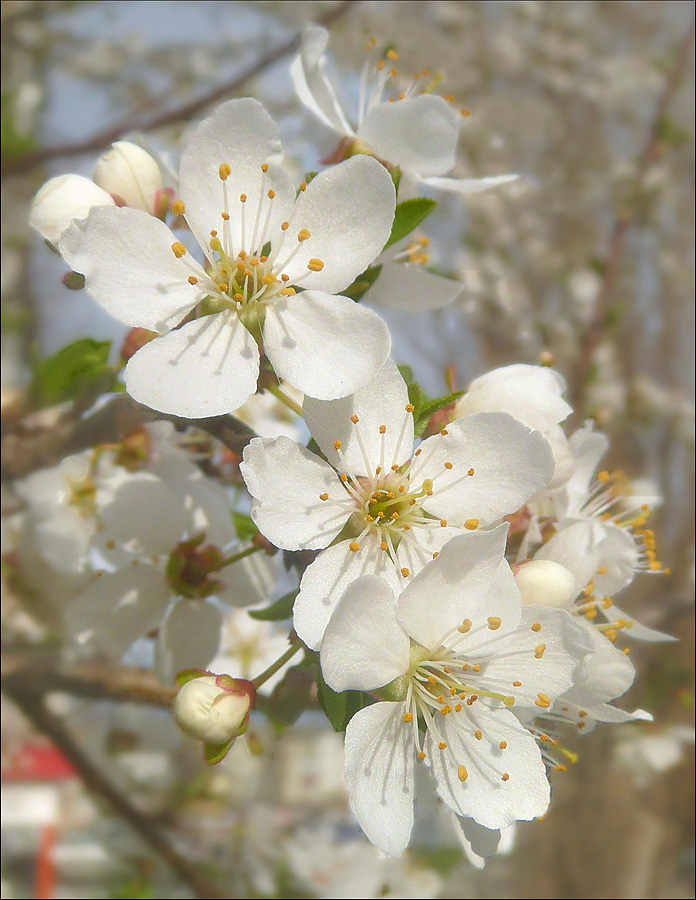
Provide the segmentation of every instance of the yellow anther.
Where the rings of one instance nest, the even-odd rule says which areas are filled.
[[[339,477],[342,482],[345,483],[348,481],[348,477],[346,473],[340,473]]]
[[[510,776],[508,773],[503,773],[502,777],[501,775],[501,779],[503,782],[507,782],[509,780]]]
[[[540,644],[535,648],[534,655],[536,659],[541,659],[543,656],[546,649],[546,644]]]
[[[275,284],[277,280],[276,276],[272,273],[269,273],[263,276],[261,280],[262,284],[266,285],[270,285]]]
[[[481,665],[479,664],[475,664],[471,666],[472,670],[476,673],[480,673],[481,671]]]
[[[445,462],[444,465],[445,468],[449,470],[452,470],[453,468],[453,464],[450,462]]]
[[[342,445],[340,440],[336,440],[334,443],[334,448],[337,452],[340,449]]]
[[[239,303],[243,302],[246,299],[244,295],[240,293],[235,293],[233,297],[234,300]]]
[[[462,108],[461,107],[460,112],[460,113],[463,117],[467,117],[471,115],[470,111],[466,109]]]
[[[311,271],[318,272],[324,269],[324,263],[322,260],[315,258],[311,258],[307,264],[307,268]]]
[[[512,686],[517,687],[518,687],[522,686],[522,682],[518,680],[512,682]]]
[[[600,483],[605,484],[610,480],[610,474],[606,471],[602,471],[597,474],[596,478]]]
[[[410,574],[410,570],[405,567],[400,569],[401,573],[404,578],[408,577]]]
[[[381,542],[380,544],[380,548],[382,551],[386,551],[388,550],[388,546],[386,542]]]
[[[440,526],[444,528],[448,526],[447,520],[442,519],[441,521],[440,519]]]
[[[628,656],[630,653],[630,648],[626,647],[627,648],[622,648],[622,652],[626,655]]]
[[[198,283],[198,278],[192,275],[187,278],[189,284],[194,285]]]
[[[481,740],[483,738],[483,734],[481,730],[478,730],[474,731],[474,736],[477,740]]]
[[[554,766],[554,771],[561,772],[565,772],[567,771],[567,767],[565,765],[559,764]]]
[[[438,744],[438,748],[441,750],[443,750],[447,749],[447,743],[443,741],[442,741]]]
[[[502,621],[500,617],[490,616],[492,617],[488,617],[488,628],[491,630],[497,630],[502,626]]]
[[[360,549],[360,545],[356,542],[351,542],[349,545],[349,550],[352,552],[358,552]]]
[[[588,713],[585,711],[584,710],[580,710],[578,714],[580,718],[584,718],[587,717]]]
[[[542,627],[540,623],[536,622],[531,626],[531,630],[538,633],[541,629],[541,627]]]
[[[288,288],[284,288],[279,291],[280,295],[285,296],[291,296],[295,295],[296,291],[292,288],[290,287]]]
[[[413,715],[410,713],[405,713],[402,718],[402,720],[406,723],[411,723],[413,720]]]
[[[502,740],[504,741],[500,741],[498,747],[502,750],[506,749],[508,745],[507,742],[507,741]]]
[[[377,60],[376,67],[378,71],[382,71],[384,68],[384,61],[380,59],[381,60]]]
[[[211,237],[217,237],[218,233],[217,230],[213,229],[209,232]]]
[[[601,567],[597,569],[597,574],[602,575],[606,574],[607,573],[607,569],[606,565]]]
[[[399,58],[397,53],[393,50],[391,50],[391,49],[387,51],[386,56],[389,60],[395,61]]]
[[[173,214],[178,216],[179,215],[183,215],[185,212],[185,206],[184,202],[180,200],[177,200],[172,203],[171,209]]]
[[[261,169],[263,173],[267,173],[269,168],[269,167],[267,163],[263,163],[265,164],[262,164]]]
[[[230,217],[226,212],[222,212],[221,214],[221,218],[225,221],[229,221]]]
[[[458,778],[462,783],[466,781],[468,777],[468,771],[464,765],[459,765],[457,770],[457,774]]]
[[[322,501],[327,501],[329,498],[329,494],[325,492],[319,495],[319,496]]]
[[[273,191],[272,189],[267,192],[267,197],[272,200],[273,199],[274,199],[276,195],[275,191]]]
[[[417,758],[421,761],[425,760],[426,756],[425,752],[421,751],[417,754]]]
[[[217,286],[220,292],[225,293],[226,293],[228,289],[228,285],[225,283],[219,283]]]
[[[509,708],[515,705],[515,698],[511,696],[508,696],[503,699],[503,702],[504,706]]]
[[[247,202],[247,196],[245,193],[241,193],[240,196],[240,202],[245,203]]]
[[[289,227],[289,222],[285,221],[282,223],[281,224],[281,230],[286,231]]]
[[[472,621],[469,619],[465,619],[457,629],[458,632],[463,634],[467,633],[471,630],[472,626]]]
[[[456,713],[457,712],[461,712],[463,708],[461,704],[459,703],[454,707]]]
[[[601,604],[602,608],[606,610],[610,608],[613,604],[612,598],[608,596],[607,596],[602,599]]]
[[[186,255],[187,251],[184,245],[180,242],[174,242],[171,246],[171,250],[176,258],[181,258]]]
[[[302,182],[300,185],[300,190],[301,192],[305,192],[307,188],[307,184],[306,182]]]
[[[445,436],[449,434],[448,430],[447,429],[443,429],[439,432],[441,436]]]
[[[359,416],[358,416],[355,414],[353,414],[350,418],[352,423],[354,424],[358,424],[359,420]]]
[[[230,165],[226,163],[224,163],[219,166],[219,175],[220,179],[224,181],[230,176],[232,171]]]
[[[475,474],[475,470],[472,466],[467,472],[467,475],[471,477],[472,476]]]
[[[551,704],[550,698],[546,694],[538,693],[535,701],[535,705],[542,708],[549,708]]]
[[[298,233],[297,238],[298,242],[303,242],[307,240],[312,236],[309,230],[302,228]]]
[[[413,413],[415,409],[415,406],[410,403],[405,406],[405,411],[408,413]]]
[[[616,641],[618,637],[618,631],[614,630],[615,629],[610,629],[603,634],[612,644]]]
[[[379,433],[381,434],[385,434],[387,429],[386,427],[387,426],[383,424],[379,426]]]
[[[479,527],[480,521],[477,519],[469,519],[465,521],[464,526],[467,530],[475,530]]]

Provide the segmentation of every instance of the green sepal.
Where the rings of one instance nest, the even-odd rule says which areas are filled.
[[[244,541],[259,533],[258,529],[251,517],[247,514],[239,512],[233,512],[232,517],[233,523],[237,537],[240,541]]]
[[[262,609],[252,610],[248,610],[248,613],[251,618],[262,621],[283,621],[292,617],[294,602],[300,590],[296,589],[284,595],[272,604]]]
[[[459,391],[431,401],[422,402],[420,406],[414,414],[414,423],[415,433],[418,438],[421,435],[427,426],[430,419],[434,413],[451,405],[457,401],[466,391]]]
[[[215,745],[206,743],[204,746],[204,759],[207,764],[212,766],[221,762],[226,756],[235,740],[233,739],[224,744]]]
[[[420,197],[407,200],[397,204],[394,219],[390,236],[383,249],[386,249],[401,240],[413,231],[434,209],[437,205],[435,200]]]
[[[370,694],[360,691],[349,690],[339,693],[330,688],[324,680],[318,662],[316,668],[317,698],[322,709],[334,730],[343,733],[354,714],[377,701]]]
[[[358,276],[350,286],[341,292],[343,296],[348,297],[356,302],[358,302],[375,282],[380,274],[382,268],[381,264],[376,266],[368,267],[365,271]]]
[[[179,671],[176,676],[175,680],[178,686],[182,687],[189,682],[198,678],[212,675],[211,672],[199,669],[192,668]]]

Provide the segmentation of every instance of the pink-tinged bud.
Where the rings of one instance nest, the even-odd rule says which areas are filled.
[[[92,208],[98,206],[114,206],[114,201],[110,194],[90,180],[76,174],[66,174],[50,179],[41,187],[34,198],[29,223],[48,241],[54,245],[58,244],[62,234],[71,224],[73,220],[82,220],[87,218]]]
[[[171,188],[163,188],[156,192],[153,213],[158,218],[164,220],[170,208],[175,196],[175,191]]]
[[[515,575],[515,581],[520,592],[523,605],[537,605],[562,609],[567,609],[571,607],[577,593],[574,576],[564,567],[554,561],[541,559],[526,562],[520,565]]]
[[[158,336],[157,333],[141,327],[131,328],[124,341],[120,351],[120,356],[123,362],[127,362],[134,354],[153,339]]]
[[[254,705],[256,692],[253,684],[243,679],[235,679],[225,675],[215,675],[211,673],[202,673],[198,676],[188,672],[189,679],[180,689],[174,703],[174,716],[177,723],[184,732],[208,745],[227,747],[247,729],[250,712]]]
[[[163,188],[162,177],[159,165],[147,151],[135,144],[125,141],[119,141],[114,143],[109,151],[99,158],[95,166],[93,178],[96,184],[126,206],[142,210],[156,215],[156,203],[158,194]]]

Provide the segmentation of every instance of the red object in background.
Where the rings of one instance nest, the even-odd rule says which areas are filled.
[[[2,768],[0,775],[2,782],[53,781],[69,779],[77,776],[77,772],[67,758],[60,753],[55,747],[44,744],[34,744],[28,743],[23,745],[12,755],[8,764]]]
[[[56,875],[53,855],[53,851],[57,838],[57,830],[55,826],[48,825],[41,828],[35,875],[35,894],[36,900],[51,900],[55,897]]]

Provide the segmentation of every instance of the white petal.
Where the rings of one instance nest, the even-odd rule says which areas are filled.
[[[351,807],[367,837],[380,849],[390,855],[399,856],[407,847],[413,823],[414,777],[414,754],[409,730],[402,721],[403,704],[380,702],[359,711],[348,724],[345,742],[345,782],[350,793]]]
[[[532,496],[544,487],[553,475],[553,457],[547,442],[540,433],[532,431],[505,413],[480,413],[461,418],[447,427],[445,435],[435,435],[422,443],[420,460],[413,461],[417,480],[428,478],[435,480],[433,496],[423,502],[424,508],[432,514],[458,524],[474,518],[482,524],[488,524],[516,511]],[[473,468],[474,475],[466,475]]]
[[[144,564],[139,564],[109,573],[103,573],[95,577],[82,593],[78,595],[66,610],[66,628],[79,644],[99,651],[114,659],[119,659],[130,644],[161,624],[172,594],[160,569]]]
[[[600,546],[600,563],[598,567],[606,571],[594,573],[592,579],[597,593],[606,596],[611,596],[632,582],[636,572],[639,555],[638,548],[630,531],[610,523],[604,523],[603,528],[604,536]]]
[[[393,182],[387,170],[373,158],[360,155],[325,170],[315,177],[298,198],[293,220],[293,229],[307,229],[312,237],[303,242],[299,251],[283,269],[290,277],[291,282],[316,290],[338,293],[345,288],[376,259],[390,235],[395,211],[395,191]],[[321,271],[309,272],[306,266],[311,259],[319,259],[325,264]],[[285,254],[282,250],[277,261],[280,265]]]
[[[236,607],[246,607],[268,602],[278,579],[278,569],[275,561],[264,553],[256,553],[229,566],[214,576],[216,580],[220,580],[224,585],[217,595],[221,601]]]
[[[349,135],[353,133],[341,109],[332,86],[325,72],[326,62],[324,54],[328,41],[328,33],[324,28],[310,27],[303,32],[300,52],[293,62],[290,70],[296,92],[303,105],[326,125],[340,134]]]
[[[629,635],[633,638],[650,642],[670,642],[678,639],[674,636],[646,626],[641,623],[618,607],[614,602],[608,612],[604,614],[610,616],[611,621],[622,620],[630,622],[630,626],[625,627],[623,633]]]
[[[170,611],[160,629],[155,648],[155,667],[161,682],[167,684],[173,681],[177,673],[184,669],[205,669],[216,654],[219,645],[222,622],[220,611],[209,602],[186,599],[179,599]]]
[[[158,164],[151,154],[136,144],[126,141],[113,142],[111,149],[101,156],[96,163],[93,175],[94,182],[110,194],[118,197],[125,206],[144,210],[149,213],[154,213],[158,193],[163,187],[162,175]]]
[[[441,97],[431,94],[426,94],[392,103],[381,103],[373,106],[363,119],[358,130],[358,136],[378,157],[415,173],[422,177],[443,175],[454,167],[459,132],[460,117],[457,111]]]
[[[380,549],[377,539],[368,535],[362,540],[360,551],[352,552],[349,548],[350,541],[346,540],[324,550],[303,574],[301,589],[294,606],[294,627],[300,637],[311,649],[318,649],[321,644],[325,629],[333,611],[348,586],[356,579],[364,575],[378,575],[396,592],[399,588],[395,567],[388,554]]]
[[[530,820],[544,814],[549,804],[550,790],[540,752],[533,737],[521,729],[514,715],[506,709],[491,710],[479,701],[465,711],[438,718],[439,737],[449,746],[443,751],[438,749],[439,740],[430,734],[426,742],[426,751],[439,795],[458,815],[471,818],[486,828],[497,829],[510,825],[517,820]],[[458,776],[458,767],[464,765],[468,776],[463,783]],[[474,731],[481,731],[484,735],[479,741],[474,737]],[[500,742],[507,742],[506,749],[500,749]],[[503,781],[504,773],[510,777]]]
[[[468,391],[457,403],[456,416],[485,412],[506,412],[533,429],[544,431],[561,422],[572,412],[572,407],[562,399],[562,395],[566,389],[565,382],[558,372],[547,367],[519,364],[496,369],[481,376],[472,382]]]
[[[100,206],[94,208],[85,222],[75,222],[62,236],[59,247],[61,253],[73,270],[83,274],[87,291],[100,306],[125,325],[165,332],[182,320],[203,295],[199,287],[189,284],[188,277],[194,272],[202,281],[205,277],[201,267],[190,258],[176,258],[170,249],[176,238],[163,222],[143,211],[135,209]]]
[[[398,601],[397,619],[408,634],[421,645],[429,649],[436,649],[442,645],[443,636],[460,625],[466,619],[470,619],[473,627],[486,626],[489,616],[496,616],[502,620],[501,634],[515,630],[521,615],[520,596],[510,569],[504,558],[507,530],[507,525],[502,525],[492,531],[467,533],[454,538],[445,545],[439,555],[405,588]],[[449,637],[445,645],[457,642],[462,636],[456,631],[454,637]],[[467,648],[475,646],[478,641],[473,634],[467,641]],[[491,632],[485,631],[483,640],[488,640]]]
[[[348,496],[333,469],[316,455],[282,435],[274,439],[254,438],[245,449],[240,469],[253,499],[251,514],[260,531],[275,545],[289,550],[317,549],[327,546],[342,529],[351,513],[331,501],[344,501]],[[329,498],[326,502],[320,499],[321,493],[329,493]]]
[[[230,218],[225,228],[229,228],[235,256],[242,249],[249,253],[259,251],[267,238],[274,233],[280,234],[280,223],[289,217],[295,194],[293,185],[288,175],[276,165],[282,153],[279,130],[261,104],[252,98],[229,100],[218,107],[214,113],[200,124],[191,137],[181,159],[180,172],[180,195],[186,206],[186,220],[202,247],[208,246],[211,229],[219,230],[221,240],[224,235],[221,214],[226,211]],[[265,236],[253,241],[258,210],[261,228],[270,209],[270,225]],[[219,175],[219,169],[222,164],[230,165],[231,171],[224,184]],[[242,214],[245,222],[245,242],[241,246]],[[271,202],[267,196],[268,189],[277,194]],[[228,207],[225,211],[224,189],[228,197]],[[242,194],[247,196],[246,204],[239,201]],[[266,164],[270,167],[264,175],[261,167]]]
[[[584,625],[591,648],[591,653],[586,657],[583,668],[587,676],[565,692],[563,699],[583,708],[592,707],[621,696],[629,689],[635,678],[635,670],[629,658],[617,648],[597,629],[591,625]]]
[[[463,289],[463,283],[440,276],[426,270],[422,266],[399,263],[385,263],[375,283],[367,292],[364,297],[365,302],[384,308],[408,312],[421,312],[445,307],[454,301]]]
[[[432,524],[428,527],[420,527],[412,530],[408,536],[403,532],[396,551],[397,565],[399,569],[408,568],[411,578],[417,574],[432,561],[435,555],[439,554],[444,545],[453,538],[459,535],[471,533],[461,528],[448,526],[444,527],[436,520],[431,520]]]
[[[263,334],[265,350],[277,375],[305,394],[325,401],[345,397],[364,385],[377,373],[389,354],[391,343],[387,327],[375,313],[347,298],[312,290],[276,302],[267,310]]]
[[[148,343],[131,358],[125,370],[126,388],[134,399],[156,410],[188,418],[203,418],[231,412],[241,406],[256,389],[259,367],[259,355],[256,342],[234,313],[224,312],[195,320],[172,332]]]
[[[94,206],[116,206],[112,196],[89,179],[79,175],[67,174],[49,180],[40,188],[33,201],[29,223],[47,240],[57,246],[62,234],[70,225],[73,220],[84,220]]]
[[[502,833],[499,829],[486,829],[470,818],[464,818],[454,815],[455,827],[468,860],[476,869],[483,870],[486,858],[494,856],[498,850]]]
[[[407,672],[409,667],[410,645],[408,637],[396,620],[394,594],[386,581],[375,575],[367,575],[352,582],[344,593],[332,615],[323,638],[321,650],[321,669],[327,684],[337,692],[351,689],[369,691],[382,687]]]
[[[522,612],[522,618],[516,633],[507,637],[499,646],[491,649],[489,661],[483,663],[482,684],[491,680],[491,688],[515,696],[516,706],[536,706],[539,693],[553,700],[571,688],[577,667],[592,649],[587,630],[565,611],[539,607],[525,607]]]
[[[195,523],[190,511],[186,509],[180,495],[161,480],[144,472],[132,476],[117,489],[112,500],[103,507],[100,516],[102,527],[99,533],[100,542],[105,545],[114,542],[122,546],[131,546],[138,555],[157,556],[170,553],[177,543],[194,532]]]
[[[578,513],[587,499],[589,488],[600,461],[609,448],[608,438],[602,433],[594,431],[591,423],[575,432],[569,439],[570,448],[574,458],[574,471],[566,486],[566,491],[568,499],[568,515]]]
[[[202,475],[201,470],[196,468],[185,477],[181,477],[176,483],[166,482],[174,487],[182,503],[189,512],[192,517],[196,531],[205,533],[207,543],[212,543],[222,548],[236,541],[236,533],[230,513],[229,497],[221,485]],[[182,472],[187,471],[182,466]]]
[[[514,181],[520,177],[516,174],[508,174],[504,175],[475,178],[456,178],[432,177],[423,179],[423,183],[432,189],[444,191],[462,196],[466,196],[488,190]]]
[[[394,464],[401,465],[411,458],[413,450],[414,428],[412,414],[405,412],[409,401],[407,387],[397,367],[391,359],[387,360],[371,381],[346,398],[327,402],[306,397],[303,404],[304,416],[313,438],[332,465],[341,470],[346,466],[356,475],[373,475],[378,465],[387,468]],[[341,441],[341,455],[335,450],[335,440]],[[350,420],[354,414],[360,419],[357,425]],[[358,438],[358,432],[365,451],[364,457]],[[387,428],[383,436],[379,431],[382,425]]]
[[[595,576],[602,560],[602,545],[605,529],[600,523],[587,519],[572,524],[558,532],[537,551],[534,558],[538,560],[550,560],[562,566],[572,574],[575,580],[575,595],[579,594]]]

